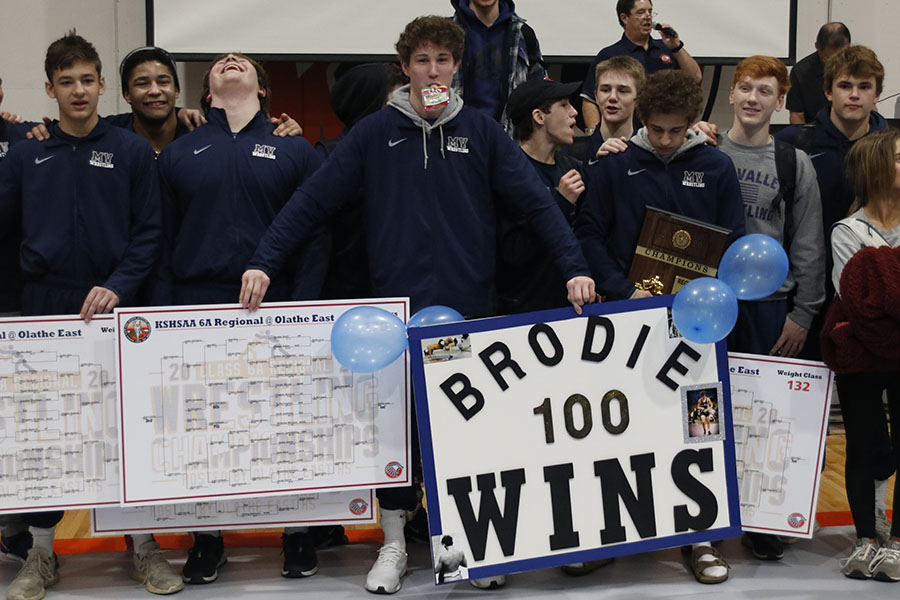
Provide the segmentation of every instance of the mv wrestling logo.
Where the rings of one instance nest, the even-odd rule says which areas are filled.
[[[705,173],[703,172],[684,171],[682,185],[684,186],[698,188],[704,188],[705,184],[703,180]]]
[[[276,150],[276,147],[267,145],[260,144],[256,144],[251,156],[265,158],[275,160],[276,158],[275,154]]]
[[[464,153],[469,153],[467,146],[468,138],[464,137],[448,136],[446,149],[451,152]]]
[[[114,154],[109,152],[92,151],[92,156],[88,163],[92,166],[111,169],[114,168],[113,160]]]
[[[0,158],[1,158],[5,157],[8,151],[9,146],[9,142],[0,142]]]
[[[387,464],[385,468],[385,474],[389,477],[393,479],[399,478],[403,471],[403,467],[399,462],[394,461]]]
[[[363,515],[367,511],[368,507],[368,503],[364,500],[360,498],[356,498],[349,503],[349,509],[353,515]]]
[[[149,338],[151,330],[149,322],[144,317],[133,317],[125,323],[124,330],[124,334],[126,339],[133,343],[140,343]]]

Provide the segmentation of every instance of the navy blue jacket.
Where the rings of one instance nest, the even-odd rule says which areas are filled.
[[[830,248],[831,229],[833,224],[846,217],[853,199],[853,193],[844,177],[844,161],[854,143],[838,130],[830,118],[830,104],[819,111],[814,122],[815,127],[811,137],[802,149],[808,153],[816,171],[822,204],[823,226],[826,243],[826,248]],[[793,144],[801,129],[802,125],[792,125],[778,132],[774,137]],[[870,133],[885,130],[889,127],[885,118],[874,110],[870,115]],[[826,254],[830,263],[831,254],[829,250]]]
[[[19,251],[20,237],[17,233],[5,236],[0,241],[0,278],[4,282],[0,287],[0,313],[21,312],[22,276],[19,261]],[[0,164],[11,146],[26,139],[26,134],[37,123],[11,123],[0,118]]]
[[[319,166],[320,160],[310,144],[302,137],[283,138],[271,135],[275,128],[261,111],[237,134],[232,134],[224,109],[212,108],[207,116],[209,123],[174,141],[166,147],[158,159],[163,199],[164,226],[160,281],[152,295],[155,304],[217,303],[237,302],[242,274],[262,235],[294,192]],[[328,237],[320,231],[313,245],[306,246],[302,266],[292,259],[288,271],[273,278],[273,292],[269,300],[305,300],[318,298],[327,265]]]
[[[566,284],[552,258],[536,237],[531,227],[523,216],[500,210],[498,229],[499,245],[497,282],[500,313],[511,314],[567,306]],[[528,157],[528,161],[556,201],[558,207],[570,225],[574,225],[578,207],[584,194],[579,197],[575,204],[571,203],[557,190],[560,178],[573,168],[584,175],[582,162],[560,151],[555,156],[555,164],[545,164]]]
[[[270,272],[276,269],[295,246],[363,187],[366,230],[366,240],[374,295],[379,296],[410,296],[413,312],[433,304],[449,305],[468,317],[491,315],[495,309],[496,220],[495,201],[501,201],[511,209],[525,214],[566,278],[589,273],[578,244],[558,207],[535,172],[498,124],[476,110],[464,106],[449,120],[445,117],[459,100],[454,94],[444,114],[431,129],[412,113],[406,87],[395,92],[389,107],[361,120],[346,136],[319,171],[297,191],[264,236],[248,267]]]
[[[597,285],[597,292],[613,299],[629,299],[636,289],[627,276],[637,245],[647,205],[731,229],[730,240],[744,234],[743,201],[734,165],[728,156],[714,148],[704,145],[695,146],[674,157],[668,165],[630,140],[626,151],[600,159],[596,164],[587,168],[588,174],[586,196],[575,227]]]
[[[114,115],[110,115],[104,118],[114,126],[124,128],[130,131],[134,132],[134,114],[131,112]],[[177,139],[189,133],[187,126],[178,119],[176,117],[176,126],[174,139]]]
[[[112,126],[102,119],[86,137],[78,138],[67,135],[55,124],[50,127],[51,138],[44,142],[26,140],[12,148],[0,167],[0,236],[10,235],[20,223],[22,236],[20,262],[25,279],[26,302],[22,309],[26,315],[79,312],[84,297],[92,286],[101,286],[116,292],[122,306],[131,303],[141,283],[152,267],[159,243],[160,223],[159,191],[154,154],[148,142],[132,133]],[[29,306],[29,285],[43,288],[40,308]]]

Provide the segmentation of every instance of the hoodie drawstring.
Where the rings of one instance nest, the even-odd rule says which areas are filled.
[[[421,125],[423,139],[423,143],[424,165],[424,169],[427,170],[428,157],[427,144],[426,130],[424,122]]]
[[[424,170],[427,170],[428,159],[429,157],[427,149],[427,138],[426,127],[423,122],[421,126],[423,137]],[[444,151],[444,142],[443,129],[442,125],[439,125],[440,137],[440,149],[442,158],[447,159]]]

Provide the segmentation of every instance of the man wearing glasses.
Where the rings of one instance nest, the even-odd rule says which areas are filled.
[[[614,56],[626,55],[636,59],[644,68],[647,75],[666,69],[680,69],[699,83],[702,76],[700,67],[684,48],[684,43],[678,36],[677,32],[668,24],[661,24],[661,39],[651,38],[655,16],[651,0],[617,0],[616,7],[617,18],[624,31],[622,37],[618,42],[602,49],[597,55],[585,75],[581,93],[583,99],[582,110],[586,128],[586,133],[591,134],[600,121],[600,113],[594,97],[595,87],[595,72],[597,64]]]

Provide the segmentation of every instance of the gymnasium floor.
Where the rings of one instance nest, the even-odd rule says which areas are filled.
[[[757,562],[736,538],[722,542],[720,550],[733,567],[728,581],[718,585],[702,585],[693,579],[678,548],[616,559],[615,563],[584,577],[573,578],[551,569],[514,575],[503,590],[485,591],[460,583],[437,587],[432,584],[430,559],[425,544],[410,544],[410,573],[396,598],[535,598],[624,600],[709,597],[775,600],[879,598],[900,593],[900,584],[852,580],[840,575],[838,559],[846,555],[854,538],[843,490],[843,436],[839,434],[827,438],[826,470],[820,488],[818,520],[823,527],[812,540],[803,540],[787,548],[783,561],[768,563]],[[356,530],[347,532],[360,542],[319,552],[320,573],[306,580],[290,580],[280,577],[280,545],[276,533],[228,536],[228,543],[239,546],[228,550],[229,563],[221,569],[219,581],[211,585],[186,587],[177,597],[199,600],[296,599],[299,594],[312,599],[369,598],[363,588],[366,572],[377,556],[377,531]],[[89,538],[85,511],[72,511],[60,525],[57,536],[57,551],[62,553],[61,582],[47,593],[50,600],[151,598],[148,592],[127,577],[129,555],[124,551],[108,551],[125,546],[120,538]],[[184,563],[188,539],[169,535],[163,541],[167,555],[178,568]],[[0,581],[10,582],[19,567],[0,562]]]
[[[424,543],[409,546],[411,572],[396,598],[532,598],[633,600],[652,598],[689,598],[705,597],[779,600],[869,598],[880,598],[900,592],[900,584],[852,580],[839,575],[837,560],[853,542],[850,527],[828,527],[821,530],[814,540],[799,542],[788,549],[780,562],[763,564],[753,558],[737,539],[722,543],[722,551],[733,567],[729,581],[721,584],[708,586],[697,583],[685,568],[681,552],[675,549],[616,559],[615,563],[587,576],[577,578],[567,577],[556,568],[512,576],[506,588],[495,591],[476,590],[464,582],[437,587],[432,584],[430,561]],[[312,599],[371,598],[362,588],[368,566],[374,561],[377,544],[368,543],[329,549],[319,553],[320,573],[306,580],[287,580],[279,575],[281,560],[279,548],[239,548],[229,551],[229,563],[221,569],[219,580],[210,585],[186,587],[177,597],[199,600],[295,599],[299,596]],[[124,552],[64,555],[60,583],[48,592],[48,600],[151,598],[149,593],[127,577],[128,555]],[[5,563],[0,566],[0,579],[10,581],[17,569]],[[184,559],[184,550],[169,550],[167,555],[180,566]]]

